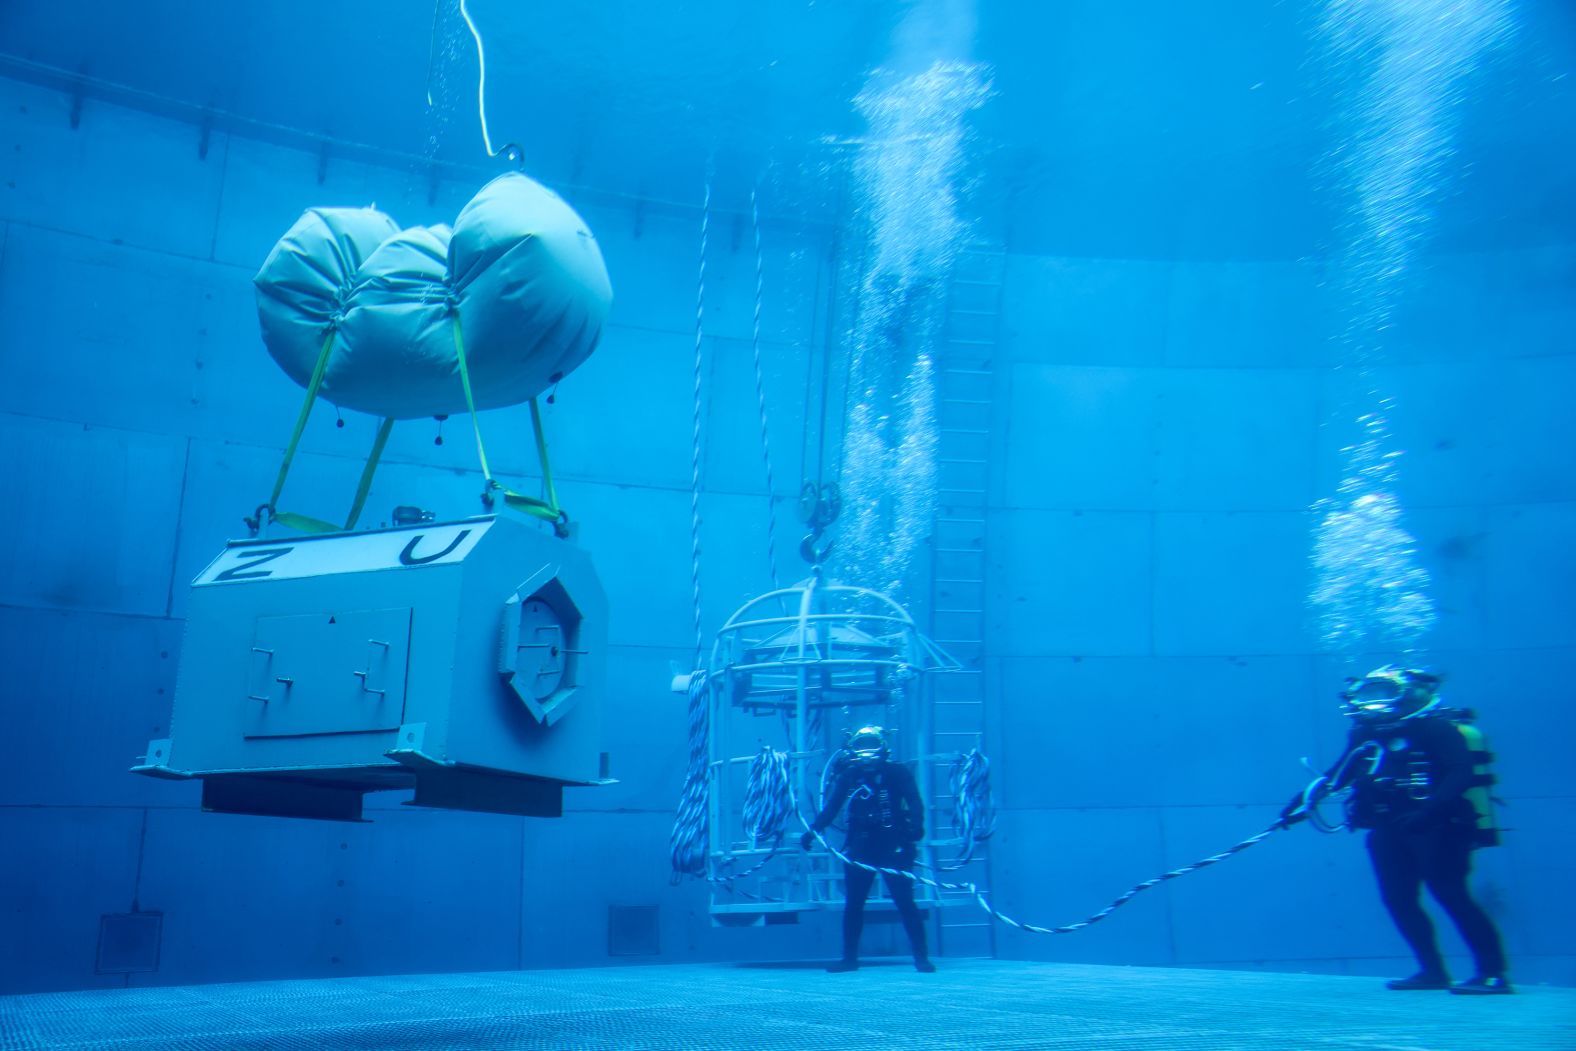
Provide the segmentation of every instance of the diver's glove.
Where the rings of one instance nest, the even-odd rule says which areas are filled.
[[[811,830],[806,830],[800,838],[800,845],[803,850],[808,851],[812,848],[815,841],[815,833]]]
[[[1329,783],[1326,777],[1320,776],[1296,794],[1281,811],[1279,826],[1283,828],[1289,828],[1293,825],[1308,818],[1314,807],[1329,794]]]

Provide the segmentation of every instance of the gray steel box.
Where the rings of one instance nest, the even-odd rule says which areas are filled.
[[[359,820],[365,791],[416,788],[415,805],[550,816],[561,814],[562,787],[606,783],[600,719],[607,632],[606,598],[586,555],[565,540],[499,515],[454,522],[276,540],[235,541],[194,580],[169,738],[152,742],[138,772],[163,777],[203,779],[206,810]]]

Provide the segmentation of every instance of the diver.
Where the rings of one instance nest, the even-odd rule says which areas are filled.
[[[917,856],[917,843],[925,836],[922,803],[912,772],[904,765],[891,759],[882,727],[866,726],[854,733],[836,761],[840,764],[823,808],[801,839],[802,848],[809,851],[817,835],[829,826],[846,803],[848,808],[847,836],[842,852],[852,861],[877,868],[911,872]],[[844,863],[845,904],[842,927],[843,958],[825,968],[832,974],[857,970],[865,904],[877,874],[871,869]],[[882,877],[909,939],[916,971],[930,973],[936,970],[928,955],[924,925],[917,908],[912,877],[882,872]]]
[[[1491,758],[1468,710],[1442,707],[1439,677],[1426,671],[1386,666],[1347,682],[1342,707],[1353,722],[1344,757],[1295,796],[1280,814],[1285,827],[1311,817],[1323,822],[1315,807],[1327,794],[1349,789],[1346,827],[1368,829],[1367,847],[1384,905],[1419,963],[1419,973],[1386,983],[1391,990],[1444,990],[1469,995],[1512,993],[1500,934],[1491,918],[1472,897],[1467,884],[1473,849],[1498,843],[1489,794],[1494,778],[1486,769]],[[1475,958],[1475,977],[1452,985],[1436,942],[1434,927],[1418,900],[1424,884],[1455,925]]]

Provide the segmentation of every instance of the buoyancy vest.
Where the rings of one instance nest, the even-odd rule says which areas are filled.
[[[1497,782],[1491,767],[1494,757],[1470,709],[1439,709],[1414,722],[1401,722],[1375,730],[1367,741],[1357,746],[1376,749],[1371,758],[1359,758],[1363,768],[1354,784],[1349,806],[1349,823],[1356,828],[1380,828],[1413,814],[1424,813],[1466,831],[1475,847],[1499,844],[1499,831],[1491,788]],[[1450,753],[1464,752],[1466,769],[1451,765],[1441,753],[1448,743]],[[1440,799],[1438,794],[1443,781],[1462,785],[1453,799]],[[1441,738],[1445,734],[1456,735],[1465,749],[1459,750]]]
[[[918,839],[923,833],[923,816],[912,811],[904,781],[912,776],[896,763],[885,761],[857,771],[855,786],[849,797],[848,809],[851,837],[908,842]]]

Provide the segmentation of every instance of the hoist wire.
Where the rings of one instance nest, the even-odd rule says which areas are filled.
[[[467,9],[466,0],[460,0],[459,9],[476,44],[479,74],[478,79],[478,112],[484,148],[490,158],[498,155],[491,144],[486,115],[486,96],[485,91],[486,67],[483,40]]]
[[[428,108],[435,106],[432,91],[433,72],[436,64],[438,32],[442,7],[442,0],[438,0],[434,4],[434,10],[429,42],[429,64],[427,72],[426,99]]]
[[[835,350],[839,341],[838,317],[841,310],[857,313],[857,294],[847,291],[850,286],[848,265],[843,259],[841,235],[834,235],[826,257],[827,270],[833,291],[826,314],[820,357],[819,382],[816,382],[815,349],[812,344],[810,366],[807,370],[805,401],[806,427],[802,442],[802,456],[806,476],[814,480],[818,488],[827,476],[827,435],[833,423],[830,416],[832,376]],[[809,471],[811,434],[809,421],[814,418],[814,472]],[[846,430],[848,386],[845,376],[843,410],[839,423]],[[844,212],[842,205],[846,198],[846,187],[838,186],[840,213]],[[841,478],[841,459],[839,455],[836,480]],[[847,305],[851,296],[854,306]]]

